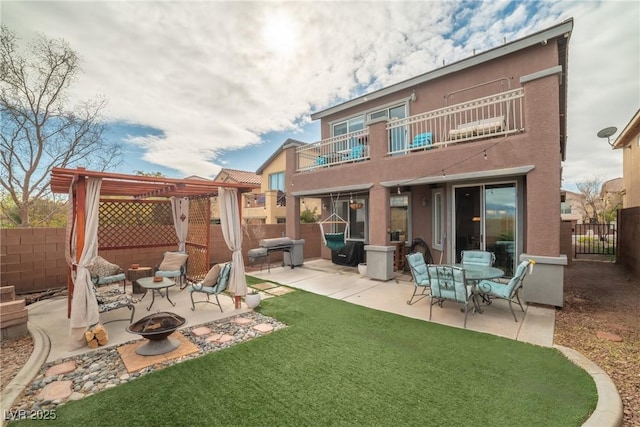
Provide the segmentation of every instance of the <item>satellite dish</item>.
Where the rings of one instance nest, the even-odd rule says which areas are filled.
[[[597,132],[597,136],[601,138],[607,138],[608,142],[610,146],[613,146],[609,138],[617,132],[617,128],[615,127],[607,127]]]
[[[597,133],[597,136],[601,138],[608,138],[617,132],[617,128],[615,127],[608,127],[601,130]]]

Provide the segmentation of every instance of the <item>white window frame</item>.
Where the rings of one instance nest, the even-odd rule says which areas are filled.
[[[434,250],[442,251],[444,248],[445,220],[444,197],[444,188],[432,189],[431,199],[432,201],[432,246]]]
[[[348,134],[355,131],[363,129],[366,127],[365,122],[365,117],[364,113],[359,115],[353,116],[349,118],[338,121],[331,123],[331,136],[336,136],[335,131],[336,126],[346,123],[347,125],[347,131],[345,134]],[[350,122],[358,119],[362,121],[362,129],[351,130]]]
[[[268,180],[269,178],[268,186],[269,184],[269,190],[276,190],[284,192],[285,190],[285,173],[286,172],[282,171],[281,172],[277,172],[269,174]],[[276,175],[280,176],[281,174],[282,180],[282,188],[272,188],[272,177],[275,177]],[[280,183],[280,177],[278,177],[278,183]]]

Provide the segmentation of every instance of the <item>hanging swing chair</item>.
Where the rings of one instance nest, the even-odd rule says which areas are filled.
[[[325,220],[318,222],[321,230],[321,235],[323,239],[324,245],[333,251],[339,250],[345,247],[346,243],[345,238],[350,224],[335,213],[330,214]],[[325,232],[324,228],[324,224],[344,224],[345,228],[343,232]]]

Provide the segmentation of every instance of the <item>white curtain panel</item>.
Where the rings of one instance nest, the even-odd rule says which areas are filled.
[[[231,189],[219,188],[218,195],[222,233],[228,248],[233,252],[232,257],[232,267],[229,286],[229,291],[236,296],[245,296],[247,287],[246,283],[245,274],[244,263],[242,255],[242,232],[240,222],[240,218],[237,193],[237,189]]]
[[[178,250],[184,252],[186,249],[186,240],[188,231],[189,217],[189,198],[183,198],[171,197],[172,211],[173,220],[175,229],[179,242]]]
[[[98,252],[98,215],[100,198],[101,178],[89,178],[87,182],[85,210],[85,240],[83,250],[80,258],[77,262],[77,272],[74,278],[74,288],[71,309],[69,344],[70,351],[87,345],[83,334],[89,326],[96,324],[99,320],[99,310],[92,284],[88,265]]]

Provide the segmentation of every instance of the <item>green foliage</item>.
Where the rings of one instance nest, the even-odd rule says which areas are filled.
[[[47,227],[58,228],[66,226],[67,216],[67,204],[66,200],[37,199],[28,205],[29,227]],[[20,210],[9,196],[5,196],[0,201],[0,228],[13,228],[22,226],[22,219]]]
[[[315,223],[317,220],[319,216],[317,213],[317,207],[314,207],[312,211],[308,208],[304,209],[300,214],[300,222],[303,223]]]
[[[125,420],[128,425],[233,425],[290,426],[313,425],[468,425],[471,419],[477,425],[581,425],[597,404],[597,392],[592,378],[555,349],[531,345],[495,336],[441,325],[374,310],[302,291],[296,291],[280,297],[264,300],[260,311],[287,324],[285,329],[157,371],[125,384],[57,407],[56,425],[96,425],[96,413],[104,421]]]

